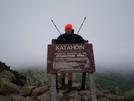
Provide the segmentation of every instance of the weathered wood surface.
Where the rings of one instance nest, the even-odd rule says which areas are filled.
[[[57,99],[56,94],[57,96],[56,87],[56,74],[51,74],[51,101],[56,101],[56,97]]]
[[[47,72],[50,73],[76,73],[91,72],[95,72],[95,67],[93,51],[92,44],[51,44],[53,45],[48,45],[48,50],[47,67]]]
[[[96,89],[94,81],[94,77],[93,73],[88,73],[89,77],[90,85],[90,89],[92,101],[97,101],[96,94]]]

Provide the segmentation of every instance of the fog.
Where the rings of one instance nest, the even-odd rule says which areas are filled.
[[[131,70],[134,66],[134,44],[133,46],[134,40],[134,1],[132,0],[75,0],[71,1],[55,0],[57,1],[51,0],[38,0],[40,1],[34,0],[0,0],[0,61],[5,62],[9,66],[14,69],[20,69],[30,67],[30,68],[35,67],[41,67],[46,68],[47,58],[47,45],[50,44],[52,39],[56,39],[59,35],[58,31],[55,28],[51,21],[53,19],[60,31],[64,34],[64,26],[70,22],[73,26],[75,32],[77,32],[85,16],[87,17],[83,26],[79,33],[85,40],[89,40],[89,43],[93,43],[94,56],[95,60],[96,70],[112,68],[122,70]]]

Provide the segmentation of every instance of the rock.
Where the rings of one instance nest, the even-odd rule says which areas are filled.
[[[15,75],[15,78],[14,78],[15,81],[13,81],[14,82],[14,84],[21,85],[22,84],[22,82],[20,82],[20,80],[19,79],[23,79],[26,82],[26,77],[18,73],[17,71],[14,71],[10,69],[10,66],[8,66],[6,64],[0,61],[0,74],[2,72],[5,70],[5,71],[8,71]],[[9,78],[11,78],[9,77]],[[16,78],[16,79],[15,79]],[[21,84],[20,84],[21,83]]]
[[[59,90],[59,94],[60,93],[62,94],[66,92],[66,90]]]
[[[57,101],[58,101],[62,98],[63,94],[64,93],[58,93],[57,96]]]
[[[58,100],[61,101],[68,101],[74,99],[67,94],[65,94]]]
[[[74,89],[79,90],[81,89],[81,83],[73,83],[72,86]]]
[[[34,101],[31,97],[27,96],[25,99],[25,101]]]
[[[110,94],[104,94],[103,96],[109,99],[109,100],[116,101],[124,101],[124,98],[121,96]]]
[[[12,83],[9,79],[5,78],[0,78],[0,82],[1,80],[0,84],[1,88],[0,86],[0,94],[9,94],[20,93],[20,89],[22,89],[20,87]]]
[[[90,91],[88,90],[82,90],[78,93],[81,95],[90,95]]]
[[[103,94],[97,89],[96,89],[96,93],[97,99],[103,98],[102,97]]]
[[[91,98],[90,94],[91,94],[89,90],[83,90],[79,92],[80,96],[81,94],[82,100],[86,101],[84,100],[90,100]]]
[[[0,98],[0,101],[6,101],[6,99],[4,98]]]
[[[16,80],[16,78],[14,74],[9,71],[4,70],[0,73],[0,77],[9,79],[11,82],[15,82]]]
[[[9,96],[4,95],[0,95],[0,101],[12,101],[11,97]]]
[[[81,96],[79,95],[75,95],[74,98],[74,100],[79,101],[81,101]]]
[[[98,101],[111,101],[111,100],[107,99],[109,98],[104,97],[97,100]],[[113,99],[112,101],[115,101]]]
[[[25,101],[25,97],[21,96],[18,94],[13,94],[15,95],[10,95],[12,100],[13,101]]]
[[[38,95],[40,95],[44,93],[44,92],[48,90],[48,86],[44,86],[36,88],[32,91],[31,97],[34,99],[36,99]]]
[[[32,90],[36,88],[36,86],[25,86],[23,87],[22,88],[20,94],[24,96],[27,96],[31,95]]]
[[[37,97],[37,101],[51,101],[51,97],[50,94],[47,94],[45,93]]]
[[[36,86],[31,86],[30,85],[26,86],[26,87],[32,90],[38,87]]]
[[[75,95],[78,95],[78,91],[76,90],[74,91],[70,91],[72,92],[68,93],[69,96],[73,98]]]
[[[91,99],[90,95],[82,95],[81,98],[82,96],[82,101],[84,100],[84,101],[88,100],[92,100]]]
[[[38,87],[34,86],[30,86],[24,85],[26,86],[22,87],[20,94],[24,96],[27,96],[31,95],[32,90]]]

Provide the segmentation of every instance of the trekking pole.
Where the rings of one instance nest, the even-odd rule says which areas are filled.
[[[51,20],[51,21],[54,25],[57,30],[60,34],[61,36],[61,33],[52,19]],[[63,40],[66,41],[64,37],[62,35]]]
[[[84,22],[86,19],[86,17],[85,17],[77,33],[77,36],[79,32],[84,23]],[[76,36],[73,41],[74,42],[76,38]]]
[[[86,20],[86,17],[85,17],[77,33],[78,34],[80,30],[83,25],[85,20]]]

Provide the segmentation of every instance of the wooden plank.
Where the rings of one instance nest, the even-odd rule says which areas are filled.
[[[57,96],[56,89],[56,74],[51,74],[51,101],[56,101],[56,94]]]
[[[91,72],[95,72],[95,68],[94,59],[93,53],[92,44],[51,44],[53,45],[48,45],[48,49],[47,66],[47,73],[74,73]]]
[[[85,90],[85,85],[86,77],[86,73],[82,73],[82,85],[81,89],[84,90]]]
[[[93,73],[89,73],[88,76],[89,74],[90,87],[90,89],[92,101],[97,101],[96,94],[96,87],[95,86]]]

